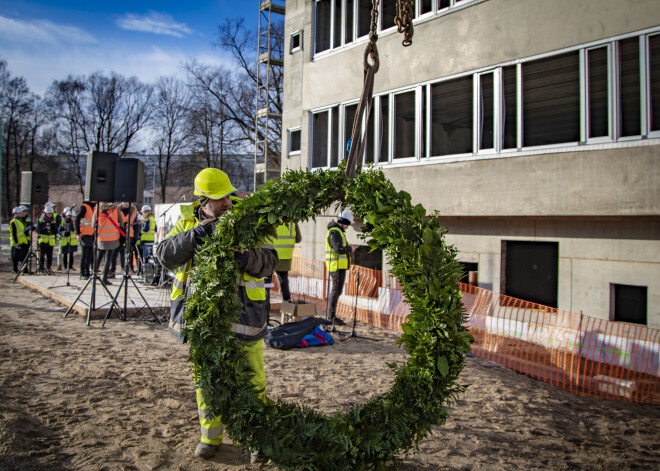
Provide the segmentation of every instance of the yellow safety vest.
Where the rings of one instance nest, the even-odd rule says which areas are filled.
[[[59,239],[61,248],[62,247],[71,246],[76,246],[78,245],[77,236],[74,228],[74,230],[70,231],[70,232],[69,236],[64,236],[60,235]],[[63,226],[64,225],[66,221],[62,219],[62,223],[61,226]]]
[[[326,256],[325,262],[328,272],[335,272],[341,269],[348,269],[349,265],[349,254],[339,254],[332,248],[329,242],[331,231],[335,230],[340,233],[344,247],[348,246],[348,244],[344,233],[339,227],[332,227],[328,232],[326,238]]]
[[[42,243],[46,243],[54,247],[56,244],[56,235],[54,234],[41,234],[40,232],[38,239],[38,243],[40,244]],[[39,221],[44,222],[46,221],[41,218],[40,217]],[[54,217],[52,221],[55,221]]]
[[[156,223],[156,219],[152,216],[148,216],[149,225],[149,229],[146,231],[142,231],[140,239],[142,242],[155,242]]]
[[[26,234],[25,236],[25,226],[22,220],[18,218],[14,218],[9,222],[10,241],[10,245],[12,248],[15,244],[14,241],[14,237],[12,236],[15,226],[16,230],[16,236],[18,245],[29,244]]]
[[[295,246],[296,232],[295,224],[290,222],[288,226],[284,224],[280,225],[276,228],[277,236],[272,242],[280,260],[291,260]]]
[[[180,338],[184,323],[185,293],[189,278],[189,274],[192,267],[192,259],[179,267],[172,284],[171,301],[170,330]],[[257,310],[265,308],[263,303],[266,299],[265,283],[263,278],[255,278],[239,270],[238,287],[244,289],[248,299],[253,303],[246,303],[243,313],[240,318],[241,322],[248,321],[263,317],[258,315]],[[194,215],[195,208],[200,205],[197,200],[194,204],[181,206],[181,217],[167,234],[166,239],[194,228],[200,222]],[[267,314],[263,320],[263,325],[252,325],[232,323],[230,327],[231,331],[244,340],[252,340],[260,335],[266,327]]]

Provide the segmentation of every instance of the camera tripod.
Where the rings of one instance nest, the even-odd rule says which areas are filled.
[[[103,327],[115,307],[118,311],[118,318],[123,321],[127,321],[128,287],[129,280],[142,299],[157,323],[161,323],[130,274],[132,265],[131,260],[133,256],[132,239],[132,231],[131,224],[136,221],[132,221],[132,210],[133,206],[129,202],[129,210],[128,221],[126,225],[126,249],[129,254],[125,259],[124,273],[116,293],[113,298],[109,308],[104,319],[101,327]],[[117,300],[123,288],[124,293],[123,300],[123,310],[119,305]],[[137,218],[137,212],[135,217]]]
[[[30,204],[32,215],[29,232],[29,245],[28,251],[22,262],[14,279],[12,283],[16,283],[20,275],[23,274],[26,267],[29,274],[32,274],[32,260],[36,263],[37,268],[34,273],[41,273],[42,270],[39,264],[39,257],[33,249],[34,215],[34,205]],[[38,243],[36,252],[40,255],[40,249]]]

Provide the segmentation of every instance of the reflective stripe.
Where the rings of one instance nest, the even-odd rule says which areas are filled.
[[[266,327],[267,323],[265,323],[260,327],[252,327],[240,324],[236,324],[232,323],[230,329],[232,332],[249,336],[257,336],[262,333],[262,332]]]
[[[277,237],[273,241],[273,245],[278,254],[279,260],[288,260],[292,258],[295,245],[296,231],[294,223],[289,223],[288,226],[283,224],[278,226],[276,229]]]
[[[208,439],[212,439],[217,438],[223,434],[225,429],[225,425],[219,425],[212,428],[208,429],[201,425],[200,426],[200,430],[202,436]]]
[[[199,418],[207,420],[211,420],[211,419],[215,418],[210,409],[203,409],[199,407],[198,408],[198,414]]]
[[[94,222],[93,218],[89,218],[83,217],[80,222],[80,235],[94,235],[93,223]],[[94,210],[88,203],[83,203],[83,208],[85,211],[84,215],[93,215]]]

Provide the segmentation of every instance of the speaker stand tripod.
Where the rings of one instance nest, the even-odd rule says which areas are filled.
[[[132,230],[131,226],[134,221],[132,221],[132,210],[133,206],[129,202],[129,209],[128,222],[126,226],[126,249],[129,255],[125,257],[125,262],[124,273],[116,293],[113,298],[109,308],[104,319],[101,327],[103,327],[116,305],[119,312],[118,316],[121,321],[127,321],[128,287],[129,280],[142,299],[157,323],[161,323],[130,274],[131,260],[133,256],[132,239],[131,234]],[[117,300],[123,288],[124,293],[123,300],[123,309],[120,308]]]
[[[92,274],[66,312],[62,318],[66,318],[83,294],[87,288],[87,287],[91,285],[91,289],[89,301],[87,304],[87,314],[86,325],[90,326],[92,312],[96,309],[95,303],[96,301],[96,283],[99,282],[107,294],[110,299],[112,295],[106,286],[96,272],[98,236],[98,219],[97,215],[98,209],[98,205],[92,218],[94,228],[93,241]]]

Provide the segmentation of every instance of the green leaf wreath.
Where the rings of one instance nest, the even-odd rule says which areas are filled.
[[[368,169],[344,184],[344,167],[337,170],[323,171],[287,171],[279,180],[269,182],[237,205],[219,221],[214,237],[197,253],[192,278],[192,295],[188,297],[186,319],[191,361],[214,414],[222,416],[230,438],[248,449],[258,449],[262,457],[285,469],[350,470],[381,468],[389,463],[397,464],[402,454],[417,451],[420,441],[447,418],[446,405],[465,389],[457,381],[473,339],[463,326],[464,316],[458,282],[461,274],[454,247],[444,243],[444,230],[434,217],[427,218],[422,205],[412,206],[409,193],[396,190],[380,170]],[[240,307],[236,293],[236,268],[231,248],[255,247],[276,234],[274,225],[311,219],[342,199],[365,224],[360,236],[373,248],[385,250],[392,274],[398,278],[411,311],[402,327],[403,333],[397,341],[409,355],[404,365],[389,364],[395,378],[390,391],[365,403],[331,416],[325,415],[310,408],[277,400],[264,403],[257,396],[259,391],[250,383],[251,369],[243,353],[242,345],[229,330],[230,322],[235,320]]]

